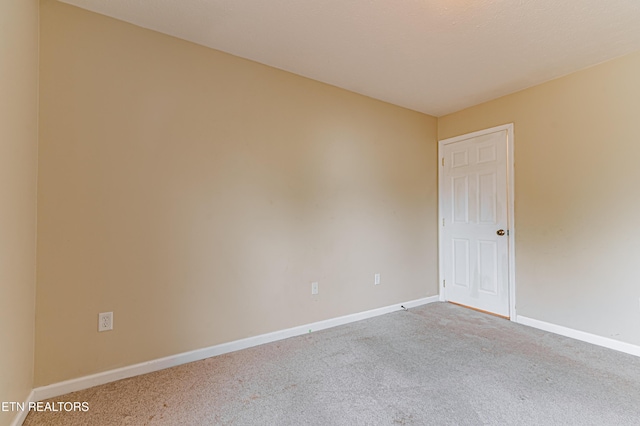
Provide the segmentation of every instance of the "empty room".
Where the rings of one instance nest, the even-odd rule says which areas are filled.
[[[0,425],[388,425],[399,424],[432,425],[636,425],[640,423],[640,127],[640,3],[636,0],[481,0],[320,0],[316,1],[152,0],[1,0],[0,5]]]

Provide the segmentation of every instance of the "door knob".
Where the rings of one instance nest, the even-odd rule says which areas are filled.
[[[505,231],[502,229],[501,229],[497,231],[497,235],[499,236],[503,236],[505,235]]]

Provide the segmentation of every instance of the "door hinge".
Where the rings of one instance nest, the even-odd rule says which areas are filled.
[[[441,162],[442,166],[444,166],[445,159],[443,158],[445,157],[442,157]]]
[[[443,217],[442,221],[442,225],[444,228],[445,224],[445,220]]]
[[[443,287],[447,288],[446,287],[446,280],[443,280]]]

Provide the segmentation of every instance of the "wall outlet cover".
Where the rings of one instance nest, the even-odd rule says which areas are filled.
[[[113,312],[106,312],[104,313],[99,313],[98,318],[98,332],[113,330]]]

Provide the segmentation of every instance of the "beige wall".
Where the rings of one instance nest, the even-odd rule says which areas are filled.
[[[36,377],[37,386],[302,324],[437,294],[436,179],[437,168],[436,119],[53,1],[42,2],[41,89]],[[97,313],[114,311],[114,332],[97,333]],[[310,296],[310,282],[318,280],[321,291],[317,299]],[[375,272],[382,273],[382,286],[372,285]]]
[[[35,283],[36,201],[37,158],[38,0],[2,0],[0,4],[0,401],[24,401],[32,388],[33,366]],[[0,412],[0,424],[9,424],[16,413]]]
[[[640,227],[637,222],[640,200],[640,54],[634,54],[483,104],[440,118],[438,124],[439,140],[510,122],[515,122],[515,193],[517,314],[640,345]]]

